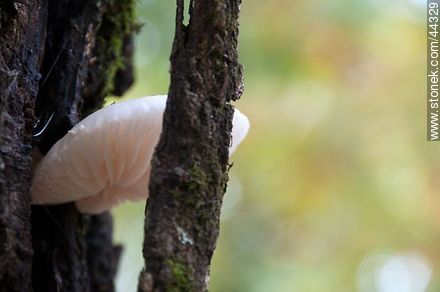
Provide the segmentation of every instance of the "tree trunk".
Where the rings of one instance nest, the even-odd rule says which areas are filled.
[[[228,165],[228,151],[232,126],[233,109],[230,102],[239,98],[242,92],[242,82],[241,67],[237,60],[238,14],[241,0],[195,0],[190,2],[190,17],[188,26],[183,24],[184,10],[184,0],[177,0],[176,32],[171,59],[171,82],[167,104],[164,116],[162,134],[153,158],[149,197],[146,209],[144,251],[145,268],[140,276],[139,291],[206,291],[210,264],[219,232],[219,221],[222,198],[226,188]]]
[[[112,222],[109,213],[98,216],[84,216],[79,214],[72,204],[51,207],[33,206],[31,215],[29,188],[32,174],[32,152],[39,149],[43,154],[76,123],[87,114],[100,107],[107,94],[122,94],[131,84],[134,78],[131,71],[132,35],[137,28],[133,18],[135,0],[11,0],[0,2],[0,255],[0,291],[114,291],[113,281],[120,249],[112,246]]]
[[[98,216],[85,216],[78,213],[73,204],[54,206],[31,206],[29,190],[32,174],[33,154],[44,153],[84,116],[100,107],[105,96],[110,94],[121,95],[133,82],[131,61],[132,53],[132,34],[138,27],[133,18],[135,0],[0,0],[0,291],[114,291],[113,281],[121,248],[112,246],[112,219],[108,213]],[[144,255],[146,265],[139,282],[139,291],[206,291],[210,263],[218,235],[220,208],[227,181],[228,153],[233,111],[229,101],[238,99],[242,91],[241,68],[237,60],[238,17],[240,0],[195,0],[190,3],[190,21],[188,26],[183,24],[184,0],[177,0],[176,34],[171,59],[171,82],[162,135],[153,161],[150,194],[146,211]]]

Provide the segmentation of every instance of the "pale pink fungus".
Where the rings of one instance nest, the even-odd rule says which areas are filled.
[[[81,213],[98,214],[122,202],[127,201],[145,200],[148,195],[148,188],[150,172],[150,161],[159,138],[162,125],[162,118],[166,103],[166,96],[152,96],[126,101],[108,106],[90,115],[76,125],[61,139],[54,145],[36,168],[31,186],[32,204],[56,204],[74,202]],[[249,120],[240,112],[235,109],[233,121],[232,142],[230,149],[230,155],[242,141],[248,132],[249,126]]]

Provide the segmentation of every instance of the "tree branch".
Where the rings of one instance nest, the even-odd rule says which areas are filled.
[[[183,24],[183,0],[177,0],[176,32],[171,57],[171,82],[166,110],[164,116],[162,134],[152,161],[152,172],[150,184],[150,194],[146,209],[144,251],[145,269],[140,275],[139,291],[207,291],[209,268],[219,232],[219,221],[222,199],[226,188],[228,164],[228,150],[232,125],[233,108],[228,102],[238,99],[242,92],[242,70],[237,57],[238,19],[240,0],[197,0],[191,1],[189,26]]]

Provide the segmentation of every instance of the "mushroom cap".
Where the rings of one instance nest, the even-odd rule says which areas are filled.
[[[108,106],[90,115],[76,125],[61,139],[48,152],[37,167],[34,174],[31,187],[32,204],[60,204],[74,201],[79,211],[83,213],[98,214],[124,201],[134,201],[147,199],[150,170],[150,161],[159,138],[162,126],[162,119],[166,104],[166,96],[152,96],[122,102]],[[230,149],[231,155],[247,134],[249,127],[249,121],[241,112],[235,110],[233,119],[232,142]]]

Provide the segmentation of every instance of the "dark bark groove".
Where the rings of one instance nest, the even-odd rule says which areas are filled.
[[[228,164],[228,150],[232,125],[233,107],[228,103],[239,98],[242,92],[242,79],[241,68],[237,56],[238,19],[240,0],[195,0],[190,2],[190,18],[188,26],[183,24],[184,8],[184,0],[177,0],[176,32],[171,59],[171,82],[168,101],[164,117],[162,134],[153,159],[150,186],[150,196],[147,202],[146,212],[144,250],[145,268],[140,276],[139,291],[207,291],[210,262],[219,232],[219,221],[222,198],[226,187]]]

